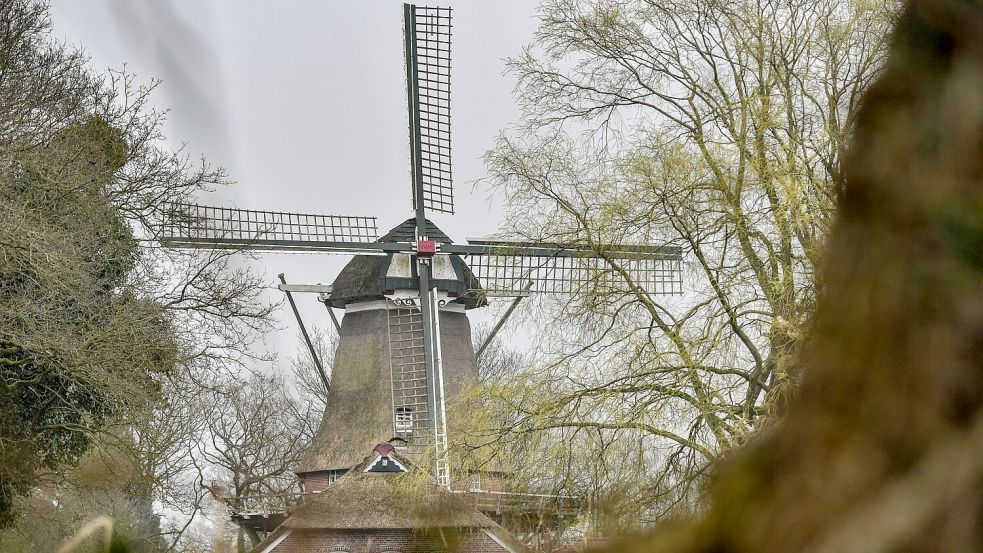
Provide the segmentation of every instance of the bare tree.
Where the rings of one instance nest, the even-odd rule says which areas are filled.
[[[292,375],[292,380],[302,400],[310,402],[315,417],[310,421],[313,426],[312,433],[316,430],[328,399],[329,390],[325,388],[324,383],[302,337],[298,334],[299,348],[289,362]],[[334,356],[338,346],[339,337],[337,332],[313,325],[310,335],[311,341],[325,371],[325,375],[330,385],[331,373],[334,362]]]
[[[249,375],[228,379],[223,385],[210,394],[206,416],[207,426],[206,440],[201,444],[199,454],[208,465],[211,486],[224,486],[226,497],[245,498],[251,496],[286,494],[291,491],[299,491],[299,482],[293,473],[303,449],[312,437],[309,421],[311,405],[293,398],[281,378],[274,376]],[[255,534],[248,534],[255,544],[259,540]],[[239,530],[239,544],[244,543]]]
[[[167,551],[176,551],[185,545],[187,532],[197,520],[209,501],[209,493],[205,486],[202,463],[197,457],[198,449],[207,430],[207,421],[202,416],[202,407],[208,404],[209,389],[199,380],[189,375],[179,375],[164,381],[160,400],[139,413],[134,413],[119,430],[126,436],[119,449],[128,451],[143,481],[147,483],[160,507],[169,514],[160,531],[167,542]]]
[[[646,523],[673,509],[697,508],[707,465],[765,423],[766,415],[795,380],[792,362],[813,310],[816,293],[815,266],[843,178],[841,153],[852,131],[861,96],[881,67],[896,6],[892,3],[789,0],[686,0],[621,2],[550,0],[541,7],[541,23],[533,46],[508,65],[519,80],[517,93],[523,112],[522,124],[486,155],[491,181],[507,198],[506,235],[558,243],[652,243],[683,247],[686,291],[681,297],[656,297],[635,284],[619,261],[607,260],[607,267],[623,284],[586,287],[566,300],[540,299],[534,310],[541,323],[533,368],[496,381],[488,394],[501,441],[509,447],[545,447],[555,458],[577,460],[552,466],[570,467],[560,485],[579,490],[600,505],[607,496],[635,506],[627,520]]]
[[[473,349],[477,352],[485,346],[476,360],[479,382],[497,378],[512,374],[526,366],[526,357],[521,351],[510,346],[506,335],[491,336],[493,327],[489,324],[476,325],[472,332],[472,341]]]

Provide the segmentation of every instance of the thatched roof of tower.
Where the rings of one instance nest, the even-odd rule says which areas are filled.
[[[492,527],[494,522],[471,506],[464,495],[451,493],[431,483],[421,489],[414,480],[420,475],[405,473],[369,472],[353,470],[300,507],[283,523],[282,527],[297,529],[378,529],[477,528]]]
[[[347,313],[341,321],[340,338],[332,372],[331,389],[321,423],[315,436],[300,459],[296,472],[303,473],[324,470],[346,469],[358,463],[375,444],[389,440],[393,435],[393,417],[390,363],[387,339],[387,319],[384,310]]]
[[[386,312],[382,309],[347,313],[342,320],[339,344],[332,373],[331,390],[319,430],[302,456],[296,471],[302,473],[350,468],[361,461],[365,453],[377,444],[393,437],[393,402]],[[456,398],[462,386],[478,377],[468,317],[465,313],[442,312],[440,329],[445,393],[449,400]]]

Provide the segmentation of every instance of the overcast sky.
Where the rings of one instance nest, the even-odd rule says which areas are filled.
[[[401,3],[394,0],[370,2],[200,0],[132,2],[128,0],[52,0],[54,35],[85,48],[97,69],[125,67],[143,79],[157,78],[163,81],[154,97],[156,107],[171,109],[164,129],[173,148],[185,143],[188,153],[224,167],[236,184],[200,201],[256,209],[378,216],[380,234],[412,215],[409,183]],[[533,39],[536,2],[441,2],[453,7],[452,128],[456,215],[436,214],[430,217],[456,241],[497,231],[501,213],[495,198],[473,181],[486,175],[480,158],[499,133],[519,117],[512,98],[513,77],[504,73],[504,58],[516,55]],[[280,271],[293,283],[330,283],[349,257],[324,254],[265,255],[261,264],[272,287]],[[279,353],[281,365],[297,352],[296,325],[286,305],[279,312],[281,331],[267,338],[267,347]],[[311,297],[298,298],[306,324],[330,325],[322,306]],[[472,312],[472,322],[492,316]]]

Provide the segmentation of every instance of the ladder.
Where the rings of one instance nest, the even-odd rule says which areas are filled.
[[[421,311],[415,307],[408,308],[392,306],[387,303],[387,314],[393,409],[394,416],[393,423],[394,436],[402,437],[407,440],[408,452],[416,460],[422,456],[429,445],[429,439],[432,433],[428,402],[426,368],[424,355],[423,320]],[[403,413],[403,420],[397,420],[398,413]]]
[[[450,475],[446,421],[440,329],[439,306],[437,299],[436,288],[430,295],[431,300],[430,311],[433,315],[434,319],[432,350],[433,361],[435,366],[434,375],[434,380],[431,384],[434,388],[433,393],[436,411],[433,424],[434,436],[434,449],[436,480],[439,486],[450,488]]]
[[[422,313],[417,307],[400,307],[387,303],[387,321],[392,389],[394,435],[407,439],[408,453],[418,461],[432,445],[437,484],[445,487],[450,485],[446,423],[444,409],[442,371],[440,356],[439,321],[434,342],[434,358],[437,368],[434,394],[439,400],[436,421],[430,411],[428,391],[427,367],[425,362]],[[432,307],[437,314],[437,303]]]

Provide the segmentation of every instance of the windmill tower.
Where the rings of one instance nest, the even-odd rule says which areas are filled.
[[[305,482],[305,491],[319,491],[359,462],[378,443],[392,441],[405,446],[405,455],[414,462],[421,461],[432,447],[434,427],[431,412],[423,330],[423,312],[417,305],[418,288],[412,255],[408,253],[391,253],[383,256],[356,256],[339,272],[325,301],[329,308],[345,309],[339,330],[340,340],[332,371],[331,390],[321,426],[296,471]],[[432,259],[430,284],[437,327],[433,332],[434,354],[441,368],[439,387],[443,396],[453,398],[464,384],[477,378],[477,369],[467,311],[487,304],[476,279],[459,255],[450,255]],[[392,230],[379,241],[411,240],[415,233],[415,221],[410,219]],[[449,244],[451,240],[432,224],[428,224],[427,236],[437,244]]]
[[[427,219],[428,212],[454,214],[450,133],[450,9],[404,5],[404,46],[406,66],[412,204],[414,216],[378,239],[375,218],[257,211],[184,204],[173,205],[160,229],[162,243],[175,247],[281,251],[312,251],[356,255],[337,277],[324,301],[330,308],[345,309],[326,412],[319,431],[298,469],[309,491],[322,490],[360,462],[374,444],[395,440],[406,444],[405,456],[412,461],[428,460],[428,468],[438,486],[449,489],[455,477],[447,453],[446,399],[477,374],[466,311],[483,306],[489,297],[520,297],[533,293],[571,293],[585,286],[629,281],[635,288],[657,294],[681,292],[680,249],[666,246],[595,243],[562,244],[499,240],[474,240],[456,244]]]

